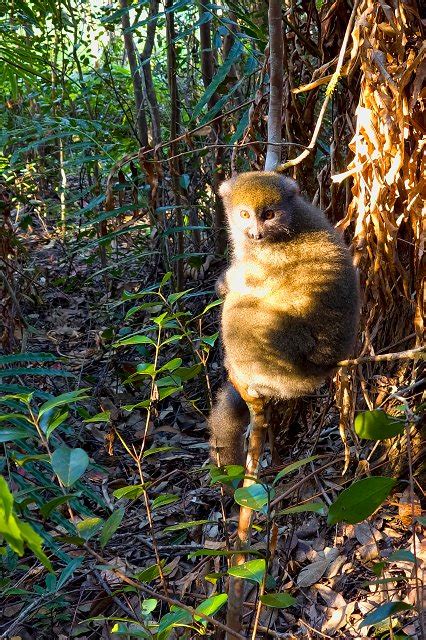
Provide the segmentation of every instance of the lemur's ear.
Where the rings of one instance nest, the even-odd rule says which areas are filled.
[[[285,176],[281,176],[281,178],[285,191],[288,196],[291,196],[299,194],[299,187],[296,181],[291,178]]]
[[[225,181],[220,184],[219,189],[219,193],[222,198],[227,198],[230,196],[234,182],[235,180],[231,178],[231,179]]]

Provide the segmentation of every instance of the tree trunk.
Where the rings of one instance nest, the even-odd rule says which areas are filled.
[[[174,0],[166,0],[165,7],[167,11],[166,16],[167,56],[168,70],[168,82],[170,94],[171,106],[170,137],[172,141],[170,145],[170,166],[172,181],[172,185],[176,208],[176,215],[175,217],[178,228],[183,226],[182,199],[181,187],[179,182],[179,178],[182,173],[179,158],[174,157],[178,154],[179,147],[178,143],[174,141],[180,132],[180,105],[177,82],[177,76],[176,53],[174,41],[175,36],[174,13],[170,10]],[[184,273],[182,257],[178,257],[177,262],[176,271],[177,291],[183,290]],[[178,255],[182,256],[184,252],[184,238],[183,231],[180,231],[175,234]]]
[[[129,11],[125,11],[121,18],[125,48],[129,63],[132,79],[134,91],[136,112],[136,126],[139,143],[143,147],[148,146],[148,137],[146,117],[144,109],[144,103],[143,89],[138,64],[137,52],[132,34],[129,30],[130,24]],[[120,0],[120,5],[122,9],[128,8],[127,0]]]

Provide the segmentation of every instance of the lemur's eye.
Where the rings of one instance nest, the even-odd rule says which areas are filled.
[[[248,219],[250,217],[250,213],[246,210],[241,210],[240,212],[240,216],[243,218]]]
[[[270,220],[274,218],[275,216],[275,211],[271,210],[266,210],[263,215],[264,219],[266,220]]]

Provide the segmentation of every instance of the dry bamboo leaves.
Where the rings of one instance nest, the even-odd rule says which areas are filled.
[[[358,50],[362,73],[360,99],[356,112],[356,130],[350,144],[354,157],[344,174],[332,176],[336,183],[351,175],[353,179],[352,193],[353,197],[346,216],[339,225],[342,230],[352,224],[354,228],[355,259],[365,280],[366,295],[365,299],[371,324],[378,321],[379,310],[401,298],[408,300],[404,310],[410,315],[410,323],[415,319],[418,338],[424,329],[419,295],[415,306],[413,302],[414,292],[420,290],[420,261],[424,250],[421,192],[425,190],[424,151],[425,138],[421,137],[421,88],[425,75],[425,47],[421,40],[420,23],[414,2],[395,2],[392,6],[371,0],[363,0],[359,8],[358,17],[354,31],[354,47]]]

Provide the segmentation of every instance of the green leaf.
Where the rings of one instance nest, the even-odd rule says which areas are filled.
[[[39,415],[39,418],[46,412],[52,408],[65,405],[69,405],[88,397],[86,393],[88,390],[88,388],[83,388],[75,391],[62,394],[46,402],[40,407],[38,415]]]
[[[155,454],[160,453],[179,450],[179,448],[178,447],[168,446],[162,446],[164,447],[160,447],[152,448],[148,449],[144,452],[142,457],[145,458]]]
[[[60,426],[69,416],[69,411],[64,411],[66,412],[61,413],[54,418],[54,419],[48,426],[45,433],[47,438],[48,440],[50,436],[56,428]]]
[[[374,610],[366,615],[359,625],[359,628],[366,626],[376,625],[386,619],[398,612],[409,610],[413,609],[413,606],[407,603],[399,601],[393,602],[388,602],[378,607]]]
[[[0,378],[4,378],[12,376],[24,376],[28,375],[35,376],[46,376],[55,377],[59,376],[62,377],[75,378],[76,376],[74,373],[67,371],[59,369],[52,369],[41,367],[27,368],[29,367],[20,367],[14,368],[0,370]]]
[[[25,439],[30,437],[34,437],[36,434],[35,432],[31,433],[25,429],[17,427],[6,427],[2,426],[0,429],[0,443],[4,442],[15,441]]]
[[[33,352],[31,353],[20,353],[12,354],[4,356],[0,356],[0,365],[10,364],[16,362],[54,362],[58,360],[58,357],[53,354],[41,352]]]
[[[144,616],[148,616],[156,607],[158,603],[158,600],[154,598],[150,598],[143,600],[143,601],[141,605],[141,614]]]
[[[160,576],[160,571],[158,566],[159,565],[155,564],[150,566],[135,574],[136,579],[140,582],[147,583],[151,582],[156,579]],[[167,573],[164,566],[166,561],[162,560],[161,562],[161,566],[163,570],[163,573]]]
[[[223,300],[222,299],[218,299],[208,304],[204,309],[201,315],[203,315],[209,311],[211,309],[222,304],[223,302]]]
[[[275,493],[273,490],[269,492],[269,500],[268,497],[268,490],[263,484],[256,483],[247,487],[237,488],[234,494],[234,500],[240,505],[255,510],[259,510],[269,503],[267,502],[274,497]]]
[[[272,593],[261,596],[260,597],[261,602],[265,605],[270,607],[279,608],[285,608],[293,605],[297,602],[295,598],[290,595],[290,594],[282,592],[278,592],[276,593]]]
[[[49,516],[52,511],[62,504],[66,503],[78,494],[65,494],[56,497],[52,499],[46,503],[40,508],[40,512],[45,520]]]
[[[184,296],[188,293],[193,290],[191,287],[190,289],[183,291],[174,293],[169,295],[167,299],[168,303],[172,304]]]
[[[363,439],[380,440],[391,438],[404,433],[405,425],[404,421],[389,415],[380,409],[372,411],[366,411],[361,413],[356,416],[354,424],[355,430],[358,436]]]
[[[409,550],[405,550],[401,549],[396,551],[389,555],[386,559],[389,562],[396,562],[400,561],[416,563],[416,559],[413,553]]]
[[[54,451],[51,460],[52,468],[64,485],[68,487],[75,483],[83,474],[87,469],[89,462],[89,458],[87,454],[83,449],[79,448],[72,449],[65,446],[63,446]]]
[[[58,592],[61,587],[65,585],[66,583],[73,574],[78,567],[83,563],[84,557],[80,556],[72,559],[63,570],[60,575],[57,582],[56,589]]]
[[[143,335],[134,335],[129,337],[121,339],[112,344],[114,348],[122,346],[140,344],[148,344],[155,345],[155,343],[152,339],[147,336]]]
[[[217,521],[207,520],[198,520],[194,521],[191,521],[165,527],[163,530],[165,532],[169,532],[187,529],[198,526],[206,524],[217,524]]]
[[[265,575],[266,567],[266,561],[263,559],[258,559],[254,560],[251,560],[239,565],[228,568],[228,574],[233,576],[252,581],[256,582],[259,584],[261,584]]]
[[[219,332],[217,332],[210,336],[205,336],[201,337],[201,342],[213,347],[219,335]]]
[[[154,499],[152,502],[151,509],[154,510],[174,503],[180,500],[180,496],[179,496],[172,494],[162,494]]]
[[[138,485],[125,486],[113,491],[113,495],[118,499],[126,498],[127,499],[135,499],[141,496],[147,488],[147,484],[136,484]]]
[[[103,528],[99,540],[102,549],[104,548],[108,542],[117,530],[121,523],[125,512],[124,508],[119,508],[111,514],[103,526]]]
[[[311,503],[306,503],[287,508],[280,511],[276,514],[276,517],[283,515],[298,513],[311,512],[319,513],[324,515],[326,511],[326,506],[321,502],[309,502]]]
[[[396,482],[394,478],[378,477],[373,476],[356,482],[342,492],[334,503],[330,506],[327,521],[330,526],[343,521],[351,524],[356,524],[367,518],[385,501]]]
[[[198,118],[203,108],[208,102],[222,82],[223,82],[232,66],[241,55],[243,51],[243,46],[240,40],[235,40],[226,58],[220,66],[218,71],[214,77],[201,98],[193,110],[192,119]]]
[[[52,568],[51,563],[42,549],[42,538],[32,528],[29,524],[19,519],[13,512],[13,505],[14,499],[3,476],[0,476],[0,534],[9,545],[14,552],[21,556],[23,555],[25,546],[29,547],[46,568],[52,572]]]
[[[111,411],[107,410],[99,413],[83,421],[85,423],[97,423],[101,422],[104,423],[108,423],[110,419],[110,417]]]
[[[245,472],[245,468],[241,465],[228,465],[223,467],[210,466],[211,484],[218,483],[218,482],[228,484],[233,484],[233,483],[241,480],[244,476]]]
[[[187,174],[183,174],[179,176],[179,183],[182,188],[186,190],[187,190],[190,183],[190,176]]]
[[[274,486],[283,476],[287,475],[301,467],[318,458],[316,454],[315,456],[311,456],[295,462],[287,466],[278,473],[273,482]]]
[[[182,363],[182,359],[180,358],[174,358],[162,366],[157,370],[157,374],[164,371],[168,371],[172,372],[180,367]]]
[[[171,629],[177,626],[186,626],[190,625],[192,621],[192,617],[190,613],[182,609],[173,606],[171,612],[165,615],[160,619],[158,628],[157,633],[158,640],[162,640],[167,637]]]
[[[225,594],[219,594],[208,598],[195,608],[195,612],[202,613],[207,615],[212,616],[224,606],[228,599],[228,596]],[[203,625],[207,625],[207,621],[200,617],[201,616],[194,615],[194,619],[201,622]]]
[[[160,286],[161,289],[171,278],[173,274],[170,271],[166,273],[165,274],[162,279]]]
[[[87,541],[97,533],[102,527],[104,522],[102,518],[96,517],[89,517],[82,520],[75,525],[81,537],[82,538]]]

